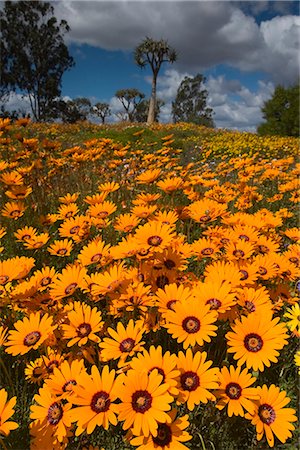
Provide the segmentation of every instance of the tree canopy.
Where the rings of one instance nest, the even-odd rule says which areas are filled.
[[[74,65],[73,59],[69,54],[68,49],[64,42],[63,37],[69,30],[69,26],[65,20],[58,22],[54,14],[54,8],[50,3],[41,1],[6,1],[3,8],[0,12],[1,45],[0,49],[1,61],[1,95],[11,91],[20,91],[29,97],[32,113],[35,120],[43,120],[48,119],[52,104],[54,99],[60,96],[61,90],[61,84],[63,73]]]
[[[145,95],[137,89],[133,88],[129,88],[127,89],[123,89],[116,91],[115,95],[120,101],[125,111],[126,118],[131,122],[133,122],[137,107],[141,101],[145,98]]]
[[[265,122],[259,125],[257,129],[258,134],[265,135],[295,136],[299,136],[299,83],[295,85],[287,88],[279,85],[275,88],[272,98],[265,102],[262,108],[263,118]]]
[[[174,63],[177,58],[177,54],[175,50],[168,43],[168,42],[162,39],[160,40],[155,40],[147,36],[142,43],[136,47],[134,54],[135,61],[137,65],[143,68],[149,65],[152,71],[152,88],[147,119],[147,123],[150,124],[155,121],[156,101],[157,79],[162,63],[167,62]]]
[[[178,88],[176,97],[172,104],[172,114],[174,122],[189,122],[210,127],[214,126],[212,115],[213,115],[213,110],[207,106],[207,102],[208,92],[204,86],[206,80],[204,76],[198,73],[195,77],[185,77]]]

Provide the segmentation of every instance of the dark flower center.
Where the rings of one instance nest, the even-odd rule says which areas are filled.
[[[177,264],[173,261],[169,259],[168,259],[164,261],[164,264],[166,268],[170,270],[174,268],[176,265]]]
[[[52,374],[54,370],[54,367],[58,367],[59,365],[59,361],[55,360],[52,360],[46,367],[47,372],[50,374]]]
[[[38,331],[33,331],[29,333],[24,337],[23,344],[28,347],[33,346],[38,342],[41,337],[41,333]]]
[[[212,248],[205,248],[203,249],[202,249],[200,253],[204,256],[209,256],[213,254],[214,253],[214,249]]]
[[[184,330],[188,333],[196,333],[199,331],[200,327],[200,323],[199,319],[193,316],[187,316],[182,322],[182,326]]]
[[[78,384],[77,383],[75,380],[70,380],[68,381],[64,384],[62,388],[63,392],[68,392],[73,391],[73,386]]]
[[[153,443],[158,446],[163,448],[164,447],[171,443],[172,439],[172,434],[171,427],[168,425],[159,423],[158,426],[157,431],[157,435],[156,437],[152,437]]]
[[[77,333],[78,337],[83,338],[89,335],[92,329],[90,324],[86,323],[81,323],[77,328]]]
[[[168,283],[169,285],[169,280],[167,276],[163,275],[159,275],[156,280],[156,284],[158,288],[162,288],[163,289]]]
[[[245,305],[246,309],[250,312],[255,312],[256,308],[254,303],[250,301],[246,300],[248,301],[245,301]]]
[[[152,397],[150,393],[144,390],[139,390],[132,394],[132,401],[131,401],[134,411],[144,414],[151,407],[152,403]]]
[[[174,308],[173,305],[178,301],[174,299],[171,300],[169,300],[166,305],[167,308],[173,310],[174,312]]]
[[[258,245],[258,251],[263,254],[264,254],[269,252],[269,248],[267,246],[263,245]]]
[[[121,352],[127,352],[127,353],[131,352],[135,345],[135,340],[131,338],[127,338],[121,342],[119,348]]]
[[[243,250],[237,249],[233,251],[233,255],[238,258],[243,258],[245,254]]]
[[[50,424],[53,425],[57,425],[61,419],[63,415],[63,411],[62,406],[57,402],[53,402],[48,409],[47,419]]]
[[[229,398],[234,400],[239,399],[242,393],[242,389],[240,385],[236,383],[232,382],[228,384],[227,385],[225,391],[226,394]]]
[[[93,411],[97,413],[99,413],[104,412],[108,410],[111,402],[108,393],[104,391],[100,391],[93,395],[92,400],[90,406]]]
[[[270,425],[274,422],[276,418],[276,414],[274,409],[271,405],[265,404],[261,404],[263,405],[260,405],[258,410],[258,414],[262,422],[268,425]]]
[[[0,285],[2,285],[6,283],[9,279],[10,278],[6,275],[1,275],[0,278]]]
[[[298,264],[299,259],[296,257],[290,257],[289,260],[291,263]]]
[[[41,286],[46,286],[51,283],[52,279],[49,277],[43,277],[40,282]]]
[[[209,221],[211,220],[211,216],[208,214],[204,215],[199,218],[199,221],[204,223]]]
[[[33,378],[37,379],[41,376],[43,375],[43,367],[41,366],[37,367],[36,366],[33,370],[32,375]]]
[[[254,333],[249,333],[244,339],[244,345],[246,349],[250,352],[256,352],[260,351],[263,346],[263,341],[261,337],[258,334]]]
[[[247,279],[248,279],[249,276],[247,271],[245,270],[241,270],[239,271],[241,274],[241,281],[243,281]]]
[[[18,217],[21,213],[21,211],[19,210],[15,210],[11,212],[10,215],[12,217]]]
[[[198,375],[197,374],[197,373],[190,371],[186,371],[188,372],[183,373],[180,378],[180,382],[183,389],[184,390],[186,390],[190,392],[195,390],[199,387],[200,383],[200,380]]]
[[[266,275],[267,273],[267,269],[261,266],[259,266],[258,271],[259,274],[262,275]]]
[[[102,255],[101,253],[98,253],[94,255],[91,257],[91,262],[97,262],[101,259]]]
[[[219,300],[215,298],[212,298],[208,300],[205,302],[210,305],[210,309],[213,310],[217,310],[222,304]]]
[[[249,241],[250,240],[248,236],[246,235],[241,234],[240,236],[239,234],[239,239],[246,241]]]
[[[69,232],[71,233],[69,234],[77,234],[79,232],[80,228],[80,226],[75,226],[71,228]]]
[[[62,248],[58,250],[57,253],[59,255],[65,255],[67,253],[67,249],[63,248]]]
[[[76,290],[77,284],[77,283],[76,282],[69,284],[65,289],[65,293],[66,295],[70,295],[74,293],[73,292]]]
[[[155,247],[160,245],[162,242],[162,238],[159,236],[156,235],[154,236],[149,237],[147,241],[148,245],[153,246]]]

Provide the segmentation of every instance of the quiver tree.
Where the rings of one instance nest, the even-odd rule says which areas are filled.
[[[161,66],[164,62],[168,62],[172,63],[176,61],[177,57],[176,51],[171,47],[169,45],[167,41],[163,40],[157,41],[151,38],[147,37],[142,43],[136,47],[134,54],[134,58],[137,65],[143,68],[149,65],[152,71],[153,76],[152,79],[152,87],[147,120],[147,124],[151,124],[155,121],[156,101],[157,80],[158,76]]]

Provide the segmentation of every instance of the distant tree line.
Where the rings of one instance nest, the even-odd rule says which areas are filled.
[[[64,36],[71,29],[65,20],[58,22],[54,14],[54,9],[51,3],[40,1],[5,1],[4,6],[0,11],[0,42],[1,74],[0,97],[2,101],[0,116],[9,115],[16,118],[19,114],[25,115],[24,111],[7,112],[4,105],[10,92],[21,93],[29,99],[32,117],[37,121],[58,119],[70,123],[97,118],[103,125],[112,114],[110,106],[107,102],[98,102],[92,105],[89,99],[83,97],[67,100],[61,98],[61,83],[64,72],[71,69],[75,63],[64,42]],[[174,63],[177,59],[177,53],[166,40],[155,40],[147,36],[134,50],[134,60],[140,68],[150,67],[152,74],[152,86],[150,99],[146,99],[145,94],[134,88],[118,89],[114,96],[120,101],[120,110],[114,113],[118,119],[133,122],[145,122],[149,124],[158,121],[164,102],[157,97],[157,82],[160,69],[164,63]],[[271,99],[265,102],[262,108],[264,122],[258,128],[258,133],[294,136],[299,136],[299,84],[288,88],[277,86]],[[206,79],[203,75],[197,74],[193,77],[185,77],[178,88],[176,96],[172,104],[172,118],[174,122],[189,122],[210,127],[214,126],[213,111],[208,105],[208,92],[205,86]]]

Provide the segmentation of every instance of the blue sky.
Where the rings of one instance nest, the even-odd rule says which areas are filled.
[[[299,76],[299,41],[300,31],[299,2],[285,1],[178,1],[169,0],[161,1],[139,0],[82,1],[58,0],[52,2],[55,8],[55,15],[60,19],[66,19],[72,30],[64,37],[76,64],[73,68],[64,74],[61,94],[67,98],[88,97],[93,104],[99,101],[108,102],[115,114],[123,108],[114,95],[118,89],[137,88],[149,97],[151,88],[151,73],[149,69],[142,70],[134,63],[133,50],[147,36],[157,39],[165,39],[178,51],[178,60],[173,64],[164,64],[159,74],[158,85],[158,95],[165,102],[160,118],[163,122],[171,122],[171,103],[184,76],[193,76],[201,72],[206,78],[206,85],[209,95],[208,101],[215,113],[214,119],[217,127],[254,131],[262,120],[261,109],[263,102],[270,98],[277,84],[290,85],[296,82]],[[113,113],[111,121],[119,120]]]

